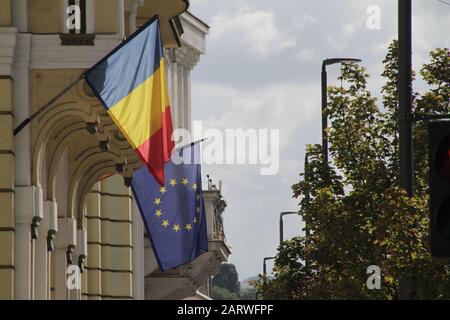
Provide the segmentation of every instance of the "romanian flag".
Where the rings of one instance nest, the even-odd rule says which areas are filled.
[[[166,77],[166,71],[158,17],[154,17],[94,66],[86,72],[85,79],[119,129],[160,184],[164,184],[164,164],[169,161],[174,144],[171,138],[173,129],[172,124]]]

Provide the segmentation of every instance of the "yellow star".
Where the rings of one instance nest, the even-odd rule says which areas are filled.
[[[189,182],[187,178],[185,178],[182,180],[182,184],[184,185],[187,185]]]
[[[199,193],[196,197],[197,200],[200,200],[201,198],[200,194]]]
[[[194,190],[197,190],[198,186],[195,182],[192,186],[193,191]]]
[[[180,229],[179,225],[174,225],[173,230],[173,231],[178,232],[180,231]]]
[[[162,216],[162,211],[160,210],[156,210],[155,215],[155,216],[160,217]]]
[[[195,223],[197,223],[197,218],[195,217],[193,221]]]
[[[176,179],[170,179],[170,186],[171,184],[173,188],[176,184],[177,184]]]
[[[186,224],[186,225],[185,229],[189,231],[192,229],[192,225],[190,224]]]
[[[163,194],[165,194],[167,191],[166,187],[164,186],[160,188],[160,192]]]
[[[154,204],[159,205],[161,204],[161,199],[159,198],[155,198]]]
[[[197,213],[201,212],[200,211],[200,207],[197,207],[196,210]]]
[[[167,228],[170,224],[168,220],[163,220],[162,225],[163,227]]]

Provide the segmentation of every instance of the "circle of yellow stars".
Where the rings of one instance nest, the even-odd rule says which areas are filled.
[[[184,178],[179,182],[186,187],[190,187],[197,192],[196,199],[196,215],[191,223],[186,224],[182,226],[178,224],[171,224],[169,220],[164,218],[164,213],[161,208],[156,209],[154,215],[158,218],[162,220],[161,225],[163,228],[172,230],[172,231],[177,233],[181,231],[185,231],[188,232],[192,230],[194,225],[198,223],[198,217],[201,211],[200,204],[201,197],[197,190],[198,190],[198,184],[189,182],[188,178]],[[179,183],[175,178],[169,180],[169,186],[174,187]],[[156,197],[154,200],[154,204],[159,207],[162,203],[161,197]],[[166,186],[162,186],[159,191],[162,196],[168,191]]]

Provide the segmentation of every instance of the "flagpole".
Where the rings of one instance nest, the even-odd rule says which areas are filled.
[[[198,143],[200,143],[205,141],[209,138],[202,138],[204,139],[197,140],[195,141],[182,146],[175,149],[176,151],[180,151],[185,148],[193,146]]]
[[[14,136],[15,136],[23,129],[34,119],[40,115],[40,114],[46,110],[62,96],[74,87],[80,80],[84,79],[86,73],[82,73],[82,74],[56,95],[49,101],[40,108],[28,118],[27,118],[18,125],[14,130]]]

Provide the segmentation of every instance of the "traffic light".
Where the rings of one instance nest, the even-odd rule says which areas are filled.
[[[430,175],[429,179],[430,191],[430,220],[431,242],[431,250],[432,256],[439,257],[450,257],[450,121],[437,121],[435,122],[430,122],[428,126],[429,142],[429,153]]]

